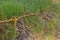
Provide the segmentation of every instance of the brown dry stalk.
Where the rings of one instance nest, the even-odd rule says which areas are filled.
[[[18,17],[11,18],[7,20],[0,20],[0,23],[6,22],[15,21],[19,20],[19,19],[31,16],[35,16],[40,14],[25,14],[27,15],[20,16],[17,18]]]
[[[27,14],[22,16],[12,18],[5,20],[0,20],[0,23],[5,23],[12,22],[13,20],[14,24],[15,29],[16,27],[17,20],[19,20],[19,19],[31,16],[35,16],[40,14],[39,13],[33,14],[32,12],[31,14]]]

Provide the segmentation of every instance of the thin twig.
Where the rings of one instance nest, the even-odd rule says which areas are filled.
[[[31,16],[35,16],[40,14],[25,14],[27,15],[19,16],[17,19],[16,17],[8,19],[9,20],[0,20],[0,23],[6,22],[15,21],[16,19],[16,21],[22,18],[28,17]]]

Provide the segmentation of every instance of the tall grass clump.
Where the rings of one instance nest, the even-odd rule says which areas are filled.
[[[23,14],[24,10],[27,10],[31,12],[35,12],[39,9],[45,10],[48,9],[49,6],[50,8],[51,2],[50,0],[49,1],[47,0],[1,0],[0,3],[0,13],[1,17],[9,18],[13,16],[19,16]],[[5,16],[2,16],[3,15]]]
[[[39,13],[39,15],[34,16],[36,15],[27,17],[22,17],[21,19],[17,20],[16,26],[16,30],[14,26],[14,20],[12,23],[11,21],[6,23],[4,22],[0,24],[1,28],[0,26],[0,36],[1,34],[0,40],[17,40],[15,39],[19,40],[23,40],[26,39],[26,40],[30,39],[33,40],[31,39],[35,40],[39,39],[37,40],[46,40],[44,39],[48,40],[48,36],[49,38],[51,34],[51,37],[55,38],[54,37],[55,32],[54,34],[55,30],[54,32],[55,28],[55,27],[57,24],[55,19],[56,19],[54,15],[52,14],[54,14],[59,11],[54,9],[57,9],[56,6],[57,8],[56,4],[52,3],[52,0],[0,0],[0,20],[3,20],[1,21],[6,20],[7,20],[14,17],[18,17],[23,16],[28,14],[25,14],[25,13],[27,10],[29,15],[30,12],[30,14],[34,14],[32,13],[37,14],[38,11]],[[59,7],[58,6],[58,8],[59,8]],[[54,29],[54,30],[53,31],[53,29]],[[52,37],[52,35],[53,35],[53,36]],[[16,36],[17,36],[17,37],[16,38]],[[36,37],[37,37],[37,38],[36,39]],[[40,37],[41,37],[41,38],[40,39]]]

